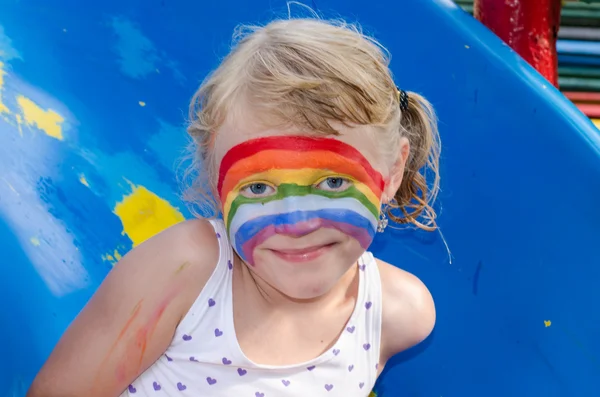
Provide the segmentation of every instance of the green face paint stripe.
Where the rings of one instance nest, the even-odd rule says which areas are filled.
[[[229,230],[231,222],[240,206],[244,204],[265,204],[272,201],[283,199],[290,196],[296,196],[317,195],[329,198],[354,198],[360,202],[373,214],[375,218],[379,218],[379,209],[361,192],[353,185],[346,190],[339,192],[324,191],[313,186],[302,186],[295,184],[280,184],[275,194],[267,197],[259,198],[249,198],[239,195],[232,202],[228,216],[227,223],[227,230]]]

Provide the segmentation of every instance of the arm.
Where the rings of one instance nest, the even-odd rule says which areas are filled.
[[[72,397],[85,395],[91,397],[116,397],[164,352],[169,345],[179,322],[188,310],[208,279],[218,260],[219,250],[214,231],[207,221],[195,220],[176,225],[135,248],[122,259],[109,274],[86,306],[69,327],[38,374],[26,397]]]
[[[394,266],[378,260],[379,268],[382,281],[383,310],[382,317],[382,337],[380,362],[383,364],[394,355],[412,347],[426,339],[432,331],[435,325],[436,315],[433,299],[427,287],[415,276]]]

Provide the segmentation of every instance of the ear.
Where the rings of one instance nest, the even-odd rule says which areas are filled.
[[[383,202],[387,203],[393,199],[400,186],[401,185],[407,161],[410,153],[410,145],[408,139],[405,137],[401,137],[399,147],[397,153],[397,159],[391,168],[388,180],[385,187],[384,192]]]

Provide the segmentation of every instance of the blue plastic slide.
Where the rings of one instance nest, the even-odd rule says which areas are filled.
[[[317,0],[306,3],[327,17],[341,17],[362,23],[365,31],[376,36],[393,54],[392,65],[399,87],[424,93],[438,109],[443,144],[442,191],[437,204],[441,234],[389,229],[375,241],[372,250],[380,257],[418,275],[429,286],[437,305],[437,325],[431,337],[416,348],[398,356],[387,366],[376,388],[379,397],[398,396],[447,397],[600,396],[600,133],[572,104],[483,26],[448,0]],[[284,0],[227,1],[115,0],[84,2],[77,0],[1,0],[0,5],[0,279],[0,396],[21,397],[58,339],[120,256],[153,234],[190,216],[180,199],[174,171],[186,141],[184,123],[187,103],[200,81],[227,51],[233,27],[242,22],[263,22],[288,13]]]

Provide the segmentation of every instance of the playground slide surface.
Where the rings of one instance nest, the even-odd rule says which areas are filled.
[[[379,396],[483,397],[508,396],[600,396],[600,323],[597,306],[600,301],[600,134],[588,119],[497,38],[451,2],[443,0],[360,1],[318,0],[306,3],[326,16],[361,22],[365,31],[376,36],[393,53],[392,66],[399,87],[427,95],[438,111],[443,144],[441,193],[437,205],[441,234],[388,228],[371,246],[377,256],[418,275],[431,290],[437,305],[437,324],[432,336],[419,346],[395,357],[386,367],[376,388]],[[0,7],[0,181],[0,295],[4,303],[0,312],[0,396],[21,397],[58,339],[120,256],[152,235],[191,216],[179,198],[173,169],[186,141],[183,123],[188,101],[199,82],[227,51],[233,27],[242,22],[262,22],[287,13],[283,0],[230,1],[112,0],[84,3],[73,0],[2,0]],[[296,6],[294,14],[307,14]]]

